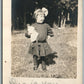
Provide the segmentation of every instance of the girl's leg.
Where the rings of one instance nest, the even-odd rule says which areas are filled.
[[[46,63],[46,58],[45,57],[41,57],[42,61],[42,69],[45,70],[46,70],[46,64],[45,61]]]
[[[38,66],[38,62],[37,57],[36,55],[33,55],[33,59],[34,65],[34,70],[37,70]]]

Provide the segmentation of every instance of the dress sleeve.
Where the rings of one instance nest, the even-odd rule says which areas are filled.
[[[51,37],[55,36],[54,35],[52,30],[48,24],[48,31],[47,35],[49,35]]]
[[[25,37],[29,38],[32,37],[28,34],[28,30],[26,25],[25,32]]]

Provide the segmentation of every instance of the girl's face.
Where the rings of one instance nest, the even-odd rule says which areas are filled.
[[[36,21],[38,23],[43,23],[45,18],[43,13],[41,13],[39,12],[37,16]]]

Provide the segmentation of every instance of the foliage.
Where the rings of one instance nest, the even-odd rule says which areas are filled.
[[[32,23],[33,22],[33,18],[32,20],[33,13],[36,8],[40,8],[45,7],[49,10],[49,14],[47,18],[48,18],[47,22],[52,23],[53,23],[54,20],[57,21],[57,18],[60,12],[63,10],[67,12],[71,12],[70,13],[72,12],[77,15],[78,1],[79,0],[12,0],[12,24],[15,25],[18,16],[21,20],[20,19],[20,24],[26,25],[26,23]],[[74,13],[75,10],[77,12]]]

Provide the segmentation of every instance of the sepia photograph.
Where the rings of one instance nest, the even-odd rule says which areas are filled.
[[[12,23],[11,30],[11,76],[13,77],[17,77],[36,78],[59,78],[76,79],[77,77],[77,46],[78,20],[78,0],[12,0],[11,5],[11,25]]]

